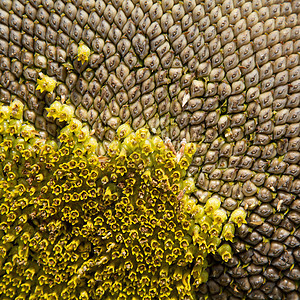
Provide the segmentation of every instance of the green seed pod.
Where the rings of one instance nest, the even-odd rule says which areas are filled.
[[[74,117],[74,113],[75,109],[73,106],[63,104],[59,112],[59,121],[63,122],[64,121],[70,122],[73,117]]]
[[[218,249],[217,248],[221,242],[221,239],[217,237],[214,236],[214,237],[208,239],[207,246],[207,252],[210,253],[216,253],[214,252]],[[215,227],[211,227],[212,230]]]
[[[227,244],[223,244],[217,251],[224,261],[227,262],[232,258],[232,252],[231,247]]]
[[[243,223],[246,223],[245,219],[246,217],[246,212],[241,208],[237,208],[239,209],[234,210],[231,215],[230,217],[230,221],[231,221],[236,224],[237,224],[239,228]]]
[[[125,123],[126,124],[121,125],[117,130],[117,135],[119,139],[122,139],[127,137],[131,132],[132,131],[129,125]]]
[[[227,220],[227,215],[225,210],[223,209],[218,209],[214,211],[213,216],[213,223],[217,225],[221,225],[223,223]]]
[[[206,213],[209,214],[213,214],[216,210],[220,208],[221,202],[219,199],[215,198],[209,198],[206,203],[204,207]]]

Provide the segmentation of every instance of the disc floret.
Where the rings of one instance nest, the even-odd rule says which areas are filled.
[[[76,119],[71,106],[55,101],[48,110],[52,118],[64,121],[66,125],[60,132],[57,140],[40,138],[34,127],[23,122],[18,111],[20,103],[15,103],[7,109],[0,105],[0,110],[7,118],[1,121],[1,125],[15,130],[2,130],[1,136],[2,146],[1,167],[3,174],[0,179],[1,193],[1,223],[5,233],[0,242],[0,253],[4,272],[19,279],[24,288],[22,293],[33,298],[42,295],[49,298],[48,286],[55,298],[70,299],[74,293],[81,299],[107,299],[110,295],[121,298],[135,297],[171,299],[192,298],[199,285],[208,279],[206,256],[217,252],[227,261],[230,257],[230,247],[222,247],[222,238],[231,239],[232,229],[226,227],[227,213],[220,208],[221,199],[210,197],[204,207],[193,195],[196,190],[194,179],[186,175],[195,147],[184,142],[178,154],[170,145],[170,141],[166,144],[158,137],[153,137],[145,127],[135,132],[124,123],[117,131],[117,138],[108,145],[106,157],[100,150],[104,147],[91,134],[89,128]],[[10,281],[3,280],[4,289],[8,290],[13,286]],[[231,222],[239,222],[233,213]],[[18,168],[20,160],[23,167]],[[15,122],[21,123],[16,128]]]

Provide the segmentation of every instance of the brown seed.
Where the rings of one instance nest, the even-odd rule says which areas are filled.
[[[148,93],[154,90],[155,86],[154,80],[154,76],[151,76],[151,77],[143,82],[141,86],[141,93],[143,94]]]
[[[125,0],[127,1],[123,1],[122,6],[122,8],[127,18],[128,17],[129,17],[133,10],[135,6],[134,5],[131,0]]]
[[[120,57],[118,55],[114,55],[110,57],[106,60],[106,67],[109,72],[113,71],[114,70],[119,66],[120,62]],[[129,67],[133,65],[135,61],[132,56],[128,55],[131,53],[128,53],[126,57],[127,57],[127,60],[125,61],[129,66]]]
[[[139,34],[136,34],[132,40],[132,43],[134,47],[135,51],[139,56],[142,60],[143,59],[148,55],[149,51],[149,43],[143,35]]]
[[[121,38],[122,37],[122,33],[118,27],[114,24],[113,24],[108,34],[108,37],[116,46],[117,44]],[[94,36],[94,33],[93,32],[89,30],[89,32],[93,34]],[[89,39],[91,40],[94,38],[92,37]]]
[[[144,118],[142,114],[140,114],[137,118],[133,120],[132,125],[133,129],[136,130],[144,126],[145,122]]]
[[[252,170],[256,172],[265,172],[267,168],[267,163],[263,160],[259,159],[255,161],[253,165]]]
[[[131,72],[126,78],[124,82],[124,86],[127,91],[134,87],[136,82],[135,77],[135,76],[134,72]]]
[[[169,83],[169,79],[167,77],[167,70],[163,71],[158,71],[155,75],[155,83],[156,87],[158,87],[162,85],[168,84]]]
[[[98,31],[100,35],[101,35],[103,39],[106,39],[109,31],[110,29],[110,24],[105,20],[104,15],[101,19],[101,20],[97,29],[97,33]]]

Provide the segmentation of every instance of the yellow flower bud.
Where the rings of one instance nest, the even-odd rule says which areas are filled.
[[[201,282],[202,283],[207,282],[209,277],[209,275],[207,271],[203,270],[201,273],[201,278],[200,276]]]
[[[206,203],[204,207],[206,213],[209,214],[209,215],[215,213],[213,212],[220,208],[221,202],[220,200],[214,197],[210,198],[209,198]]]
[[[247,223],[245,219],[246,219],[246,215],[247,215],[245,210],[241,208],[237,208],[239,209],[234,210],[231,215],[230,220],[231,221],[237,224],[238,228],[239,227],[244,223]]]
[[[229,240],[229,241],[233,242],[234,235],[235,231],[235,228],[233,223],[229,223],[224,225],[222,233],[222,238],[223,236],[225,240]]]
[[[183,285],[184,285],[186,290],[189,291],[191,290],[190,279],[191,281],[191,275],[190,271],[186,271],[183,276],[182,281]]]
[[[204,215],[201,219],[199,225],[200,223],[201,230],[204,232],[208,232],[212,224],[212,219],[206,215]]]
[[[21,129],[22,123],[20,120],[13,120],[15,119],[11,120],[10,121],[8,124],[7,130],[6,132],[11,135],[18,134],[19,134]]]
[[[37,79],[37,83],[38,83],[36,90],[40,90],[42,94],[45,91],[52,93],[53,92],[57,82],[55,80],[48,76],[43,74],[44,73],[39,73],[39,75],[41,78],[42,79]]]
[[[173,182],[176,182],[180,180],[181,175],[179,171],[175,171],[171,173],[170,177],[171,177]]]
[[[224,261],[226,262],[230,259],[232,258],[232,251],[231,247],[227,244],[223,244],[217,251]]]
[[[75,132],[73,133],[78,134],[83,125],[81,121],[76,118],[72,118],[70,121],[70,122],[68,126],[71,132]]]
[[[149,140],[145,140],[145,141],[141,143],[142,150],[142,154],[143,153],[147,156],[154,151],[153,147],[150,141]]]
[[[141,128],[136,131],[136,136],[139,142],[144,141],[149,138],[150,138],[150,133],[148,129],[144,128]]]
[[[213,225],[209,230],[209,232],[210,236],[214,237],[215,235],[215,237],[219,236],[219,235],[221,231],[222,227],[217,224],[213,224]]]
[[[80,292],[79,299],[82,300],[89,300],[90,298],[88,294],[85,290],[84,290]]]
[[[213,216],[213,223],[216,224],[220,225],[224,223],[227,219],[227,215],[225,210],[223,209],[218,209],[214,211]]]
[[[86,62],[87,60],[88,62],[89,57],[91,52],[88,46],[82,43],[80,43],[80,46],[78,48],[78,59],[82,64]]]
[[[130,133],[125,139],[124,138],[123,145],[127,151],[131,152],[135,150],[137,147],[139,143],[139,140],[134,132]]]
[[[204,207],[201,205],[196,205],[193,215],[194,215],[195,222],[199,224],[200,219],[202,218],[205,212]]]
[[[184,157],[179,161],[179,165],[181,169],[186,170],[187,170],[190,164],[189,160],[185,157]]]
[[[85,148],[88,154],[93,153],[94,153],[96,149],[98,146],[97,140],[93,137],[88,137],[86,141],[85,141],[83,145]]]
[[[69,244],[65,246],[65,249],[68,251],[75,251],[78,247],[80,243],[80,240],[77,238],[76,238],[72,240]]]
[[[175,233],[175,239],[178,239],[180,242],[184,236],[184,234],[182,230],[177,230]]]
[[[6,120],[10,120],[9,119],[12,113],[12,109],[11,107],[6,105],[2,105],[2,104],[1,102],[0,109],[0,123],[1,123]]]
[[[27,294],[30,290],[31,288],[31,283],[29,282],[24,282],[26,283],[21,284],[21,291]]]
[[[123,139],[127,137],[132,131],[132,130],[129,124],[125,123],[118,127],[117,131],[117,135],[119,139]]]
[[[185,146],[184,150],[184,154],[188,156],[188,157],[192,157],[195,154],[196,150],[196,144],[192,143],[187,143]]]
[[[217,248],[221,242],[220,238],[216,237],[215,237],[208,239],[207,248],[207,252],[210,253],[216,253],[214,252],[218,249]]]
[[[73,139],[73,135],[69,128],[68,127],[64,127],[60,132],[59,137],[58,135],[58,139],[62,142],[66,142],[66,143]],[[65,154],[62,151],[63,148],[61,148],[59,152],[60,152],[60,155],[68,155],[69,154],[68,152]]]
[[[121,148],[121,144],[118,140],[114,140],[109,146],[108,150],[107,151],[109,155],[109,156],[114,157],[118,156],[120,152]]]
[[[189,178],[183,181],[183,188],[186,188],[186,193],[193,193],[191,192],[195,191],[196,187],[195,186],[195,182],[194,178],[190,177]]]
[[[195,249],[193,245],[192,245],[188,247],[186,252],[184,258],[186,262],[192,263],[194,258]]]
[[[166,147],[163,141],[160,137],[156,136],[153,136],[151,140],[156,149],[160,150],[158,151],[163,151]]]
[[[74,148],[73,151],[73,152],[76,158],[77,157],[82,157],[85,153],[86,152],[86,148],[83,144],[77,143]]]
[[[58,115],[59,121],[64,122],[62,121],[70,122],[74,116],[74,110],[75,112],[74,106],[65,104],[64,103],[61,107],[60,112],[59,110]]]
[[[59,117],[61,112],[62,106],[61,102],[57,101],[55,101],[49,106],[51,107],[45,109],[48,111],[48,117],[51,118],[55,119]]]
[[[203,270],[202,265],[203,264],[198,264],[194,265],[193,269],[191,273],[191,274],[194,278],[196,280],[200,278],[202,270]]]
[[[21,135],[24,139],[26,141],[31,138],[36,137],[34,136],[38,133],[37,132],[33,126],[31,125],[24,124],[23,126],[22,124],[21,131]]]
[[[26,293],[22,293],[18,295],[15,299],[16,300],[25,300],[26,298]]]
[[[88,126],[85,126],[81,128],[78,132],[78,133],[75,132],[78,139],[78,142],[83,142],[88,138],[90,133],[89,128]]]

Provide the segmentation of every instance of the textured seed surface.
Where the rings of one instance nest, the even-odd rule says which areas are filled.
[[[190,171],[203,195],[198,200],[204,204],[208,198],[204,194],[220,196],[222,203],[221,207],[230,213],[240,206],[247,212],[247,223],[239,227],[232,242],[236,262],[226,266],[213,257],[207,270],[213,278],[199,288],[196,298],[203,297],[226,299],[299,299],[299,270],[295,265],[300,259],[297,243],[299,244],[300,144],[300,1],[256,0],[218,0],[214,1],[176,0],[77,1],[47,0],[40,1],[0,0],[0,101],[6,104],[17,98],[25,104],[24,118],[45,136],[56,136],[63,124],[48,117],[46,109],[58,98],[63,97],[74,106],[75,116],[96,133],[95,137],[106,145],[113,140],[120,124],[127,123],[136,130],[144,126],[163,138],[170,138],[177,151],[183,138],[198,145]],[[56,80],[57,84],[52,94],[35,89],[40,72]],[[85,62],[78,61],[78,49],[82,43],[90,48],[91,54]],[[21,288],[17,278],[12,282],[11,295],[0,296],[14,298],[15,290],[20,291],[20,300],[27,287]],[[269,244],[268,251],[260,245],[265,239]],[[7,271],[3,281],[13,280]],[[84,294],[73,297],[86,299]],[[5,230],[1,229],[0,238]]]

